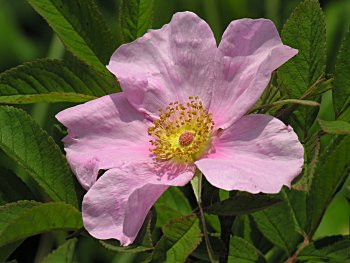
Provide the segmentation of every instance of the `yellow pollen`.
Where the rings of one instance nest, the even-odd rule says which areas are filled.
[[[148,129],[148,133],[152,138],[150,142],[152,146],[150,150],[156,160],[166,161],[170,160],[179,163],[191,163],[198,159],[206,153],[210,146],[210,145],[214,123],[211,114],[207,112],[198,96],[194,97],[190,96],[188,102],[184,104],[177,102],[168,103],[170,104],[164,109],[159,109],[159,119],[153,122],[153,126]]]

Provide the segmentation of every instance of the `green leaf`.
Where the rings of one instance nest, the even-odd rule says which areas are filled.
[[[350,31],[349,31],[343,41],[340,50],[338,54],[337,60],[334,72],[333,93],[333,101],[335,112],[338,117],[344,110],[350,106]]]
[[[290,98],[298,98],[302,97],[309,87],[315,83],[320,77],[324,75],[325,63],[325,22],[323,13],[317,0],[306,0],[299,4],[283,27],[281,35],[283,43],[292,47],[298,49],[299,53],[279,69],[278,76],[285,87],[284,92],[288,94]]]
[[[192,213],[192,210],[188,200],[179,188],[175,187],[171,187],[156,201],[155,206],[157,213],[157,218],[156,227],[160,227],[166,223],[166,222],[172,218],[177,217],[184,215],[188,215]]]
[[[18,247],[22,244],[23,240],[20,240],[0,247],[0,262],[5,262]]]
[[[296,229],[294,222],[293,214],[289,206],[285,202],[276,205],[270,208],[257,212],[253,214],[253,218],[262,234],[271,242],[277,246],[285,250],[289,256],[294,250],[297,243],[301,240],[301,236],[295,231]]]
[[[260,194],[255,195],[242,195],[241,196],[237,195],[231,197],[221,202],[216,203],[206,208],[204,208],[205,212],[222,216],[228,216],[248,214],[261,210],[281,202],[280,199],[272,196]]]
[[[31,200],[35,198],[29,189],[23,182],[22,180],[10,171],[0,167],[0,182],[1,180],[0,189],[0,203],[3,202],[10,203],[8,202],[13,202],[26,199],[27,200]]]
[[[350,165],[349,167],[350,159],[350,135],[345,136],[338,136],[329,144],[328,148],[324,151],[316,168],[315,175],[312,182],[310,191],[307,202],[307,209],[311,234],[313,234],[319,224],[324,212],[347,177],[349,173]]]
[[[120,247],[120,242],[111,240],[112,241],[100,241],[100,242],[105,248],[114,252],[123,253],[138,253],[148,251],[153,249],[153,247],[148,247],[140,245],[121,246]]]
[[[131,42],[135,40],[139,37],[146,33],[147,30],[151,27],[153,18],[153,12],[154,0],[122,0],[120,6],[120,27],[121,29],[123,42]]]
[[[198,218],[193,215],[189,216],[183,217],[173,219],[169,221],[164,225],[162,229],[164,234],[156,245],[152,255],[152,262],[185,262],[187,258],[197,247],[201,241],[202,237],[201,231]]]
[[[326,121],[319,119],[318,120],[320,126],[324,132],[331,134],[341,135],[345,135],[350,134],[350,123],[343,121],[339,120],[333,121]]]
[[[284,105],[289,104],[294,104],[307,106],[314,107],[319,107],[320,105],[321,104],[315,101],[308,100],[290,99],[286,99],[284,100],[275,101],[273,102],[268,104],[260,105],[249,110],[249,113],[255,112],[255,111],[267,108],[267,109],[271,110],[273,108],[279,108]]]
[[[105,74],[109,74],[105,67],[115,48],[115,41],[102,15],[93,0],[27,0],[38,13],[44,18],[57,34],[68,50],[81,60],[94,67]]]
[[[252,220],[253,221],[252,217],[251,217],[247,215],[242,215],[244,216],[237,216],[234,221],[233,228],[232,226],[232,231],[234,235],[242,238],[248,241],[253,244],[254,244],[254,240],[253,239],[254,235],[259,235],[260,233],[257,229],[257,228],[254,229],[252,228],[257,225],[255,223],[253,227]]]
[[[288,45],[299,50],[298,54],[279,69],[278,74],[279,82],[282,84],[281,93],[289,98],[301,99],[305,99],[305,95],[310,87],[313,85],[324,75],[326,59],[325,42],[325,21],[324,16],[317,0],[306,0],[299,4],[283,28],[281,36],[284,44]],[[300,114],[300,122],[307,128],[311,126],[318,109],[307,107],[300,107],[298,110]],[[317,96],[314,100],[318,101],[321,96]]]
[[[224,243],[220,238],[212,236],[209,236],[209,241],[211,245],[213,253],[215,258],[218,259],[221,257],[224,257],[227,252],[225,248],[225,244]],[[201,260],[200,262],[206,261],[210,262],[207,249],[205,242],[201,242],[197,248],[191,253],[191,257],[195,257]]]
[[[296,231],[302,235],[305,235],[306,230],[307,226],[307,220],[306,203],[307,193],[303,191],[299,191],[286,189],[281,190],[281,194],[283,198],[287,204],[289,206],[293,216],[295,227],[296,225]]]
[[[78,239],[70,239],[60,246],[54,251],[47,256],[42,262],[43,263],[73,263],[74,261],[74,253],[77,240]]]
[[[250,243],[242,238],[233,236],[230,240],[230,245],[228,259],[228,263],[248,263],[267,262],[264,258],[262,253]]]
[[[115,252],[124,253],[137,253],[146,251],[153,250],[153,246],[151,238],[151,230],[152,212],[150,212],[147,216],[140,231],[139,232],[133,244],[128,246],[120,246],[120,242],[116,240],[108,240],[106,241],[100,240],[100,243],[107,249]]]
[[[0,103],[13,104],[33,103],[44,102],[84,102],[108,94],[113,93],[118,91],[116,83],[112,77],[104,77],[100,74],[81,62],[76,61],[63,61],[48,59],[40,59],[32,62],[28,62],[0,74]]]
[[[309,191],[313,176],[314,176],[316,166],[318,162],[320,151],[320,139],[318,133],[317,133],[310,137],[304,146],[305,153],[304,156],[304,165],[302,174],[298,176],[294,182],[293,181],[292,189],[296,189],[295,190],[308,192]]]
[[[347,107],[342,113],[339,117],[338,120],[344,120],[342,121],[350,122],[350,107]]]
[[[82,228],[82,222],[81,213],[75,208],[70,205],[63,203],[40,203],[32,201],[18,201],[20,202],[10,204],[0,207],[0,246],[2,246],[18,240],[24,239],[30,236],[45,232],[56,230],[76,230]]]
[[[320,239],[313,242],[303,249],[301,253],[299,254],[298,259],[302,261],[313,262],[326,262],[339,263],[350,262],[350,236],[344,236],[338,235],[340,236],[333,236]]]
[[[26,171],[52,199],[54,201],[62,201],[77,206],[77,200],[74,187],[74,180],[65,158],[62,154],[59,148],[54,142],[52,138],[43,130],[39,126],[29,115],[22,110],[7,106],[0,106],[0,148],[10,157],[26,170]]]

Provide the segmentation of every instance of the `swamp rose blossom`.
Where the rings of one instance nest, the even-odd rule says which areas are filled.
[[[118,79],[123,92],[112,94],[60,112],[56,118],[68,128],[68,136],[64,138],[65,149],[70,166],[82,186],[88,191],[83,200],[82,211],[85,228],[93,236],[99,239],[118,239],[123,246],[133,242],[150,208],[169,186],[183,186],[191,180],[198,168],[212,185],[227,190],[239,190],[254,193],[278,193],[283,185],[289,186],[294,178],[300,173],[303,163],[303,148],[292,128],[273,117],[266,115],[244,115],[257,100],[267,86],[272,72],[296,54],[297,50],[283,45],[275,27],[269,19],[242,19],[234,21],[227,28],[218,47],[210,27],[195,14],[188,12],[174,14],[170,23],[157,30],[152,30],[132,43],[123,45],[116,50],[107,67]],[[98,179],[98,173],[102,170],[106,172]]]

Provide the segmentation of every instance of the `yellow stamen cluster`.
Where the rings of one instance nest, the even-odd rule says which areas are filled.
[[[168,105],[165,110],[159,108],[159,119],[153,122],[154,125],[148,129],[148,134],[154,138],[149,142],[154,146],[150,150],[156,160],[169,160],[180,163],[191,163],[199,158],[208,150],[210,143],[212,131],[214,124],[211,114],[207,112],[199,98],[190,96],[188,101],[185,105],[174,101]]]

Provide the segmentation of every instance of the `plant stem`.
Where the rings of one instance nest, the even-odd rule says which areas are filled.
[[[202,173],[198,173],[198,199],[197,199],[199,211],[200,213],[200,218],[202,226],[202,229],[204,237],[207,250],[209,258],[212,263],[213,263],[217,262],[215,260],[214,254],[212,249],[207,231],[206,223],[204,213],[201,202],[202,183]]]
[[[307,236],[305,237],[303,242],[299,248],[294,254],[294,255],[289,258],[284,262],[286,263],[294,263],[298,261],[298,259],[297,258],[300,253],[310,242]]]
[[[296,104],[310,106],[314,107],[318,107],[321,105],[317,102],[308,100],[288,99],[283,100],[277,101],[276,101],[269,104],[260,105],[260,106],[253,108],[249,111],[249,114],[255,111],[266,108],[272,108],[277,106],[281,106],[287,104]]]

